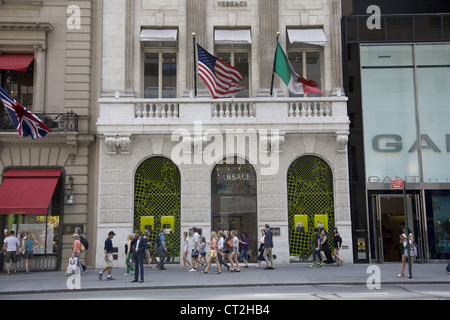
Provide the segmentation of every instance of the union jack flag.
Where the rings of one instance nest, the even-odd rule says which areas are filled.
[[[25,137],[29,135],[31,136],[33,140],[37,138],[44,138],[46,134],[52,131],[36,116],[20,104],[14,99],[0,86],[0,98],[3,104],[8,112],[11,119],[14,125],[18,131],[20,137]]]
[[[243,76],[237,69],[212,55],[199,45],[197,43],[198,61],[198,74],[203,80],[207,86],[211,94],[214,99],[221,98],[229,98],[245,88],[238,87],[237,82],[243,80]]]

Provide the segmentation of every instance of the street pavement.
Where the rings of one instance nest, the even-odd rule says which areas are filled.
[[[147,289],[191,288],[214,287],[249,287],[307,285],[367,285],[410,284],[448,284],[450,289],[450,273],[445,270],[447,263],[413,264],[412,279],[408,277],[407,266],[404,278],[397,278],[401,267],[400,263],[368,264],[346,264],[342,266],[326,265],[322,268],[311,268],[309,263],[295,263],[283,265],[276,265],[274,270],[257,269],[255,264],[250,264],[248,269],[242,268],[240,273],[232,273],[224,271],[220,274],[214,274],[215,264],[211,268],[209,274],[205,274],[199,271],[191,272],[181,269],[180,265],[166,264],[166,270],[159,270],[154,267],[150,269],[145,267],[144,283],[132,283],[134,275],[124,276],[125,268],[114,268],[112,273],[115,280],[106,280],[106,275],[103,275],[103,280],[99,280],[98,275],[99,269],[88,269],[85,275],[80,277],[75,276],[69,277],[65,275],[65,270],[59,271],[33,271],[29,274],[21,273],[7,275],[4,271],[0,275],[0,295],[67,292],[74,290],[97,291]]]

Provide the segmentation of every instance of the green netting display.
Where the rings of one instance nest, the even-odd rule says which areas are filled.
[[[313,254],[314,240],[314,227],[323,227],[327,232],[328,240],[331,250],[333,250],[332,231],[334,224],[333,178],[331,170],[327,163],[318,157],[314,156],[303,156],[292,163],[287,173],[288,197],[289,241],[291,256],[299,256],[305,259]]]
[[[150,231],[150,242],[154,244],[154,239],[159,233],[162,227],[166,227],[167,257],[178,257],[180,245],[180,212],[181,204],[180,200],[181,182],[180,172],[176,165],[169,159],[162,157],[153,157],[144,161],[136,171],[135,180],[134,217],[134,228],[143,232],[146,229]],[[150,253],[152,257],[157,256],[157,252],[152,244],[150,247]]]

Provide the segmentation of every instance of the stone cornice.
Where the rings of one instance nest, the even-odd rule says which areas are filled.
[[[29,5],[42,6],[42,4],[43,0],[0,0],[0,5],[5,4],[9,4],[7,3],[14,4],[22,4]]]
[[[49,23],[43,23],[35,22],[37,23],[16,22],[0,22],[0,31],[37,31],[48,32],[53,30],[53,26]]]
[[[29,137],[24,137],[22,138],[18,136],[18,133],[14,132],[6,133],[0,133],[0,143],[2,148],[10,147],[14,146],[27,147],[37,147],[41,148],[46,147],[68,147],[76,150],[75,143],[77,147],[85,146],[89,146],[96,141],[96,135],[79,135],[78,133],[70,134],[66,134],[52,133],[47,135],[46,138],[33,140]]]

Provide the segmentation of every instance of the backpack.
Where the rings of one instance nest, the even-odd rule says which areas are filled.
[[[80,241],[83,246],[84,246],[85,250],[88,250],[89,245],[87,239],[80,235],[79,238]]]
[[[155,243],[156,247],[159,247],[161,244],[160,234],[161,235],[160,233],[155,239]]]

